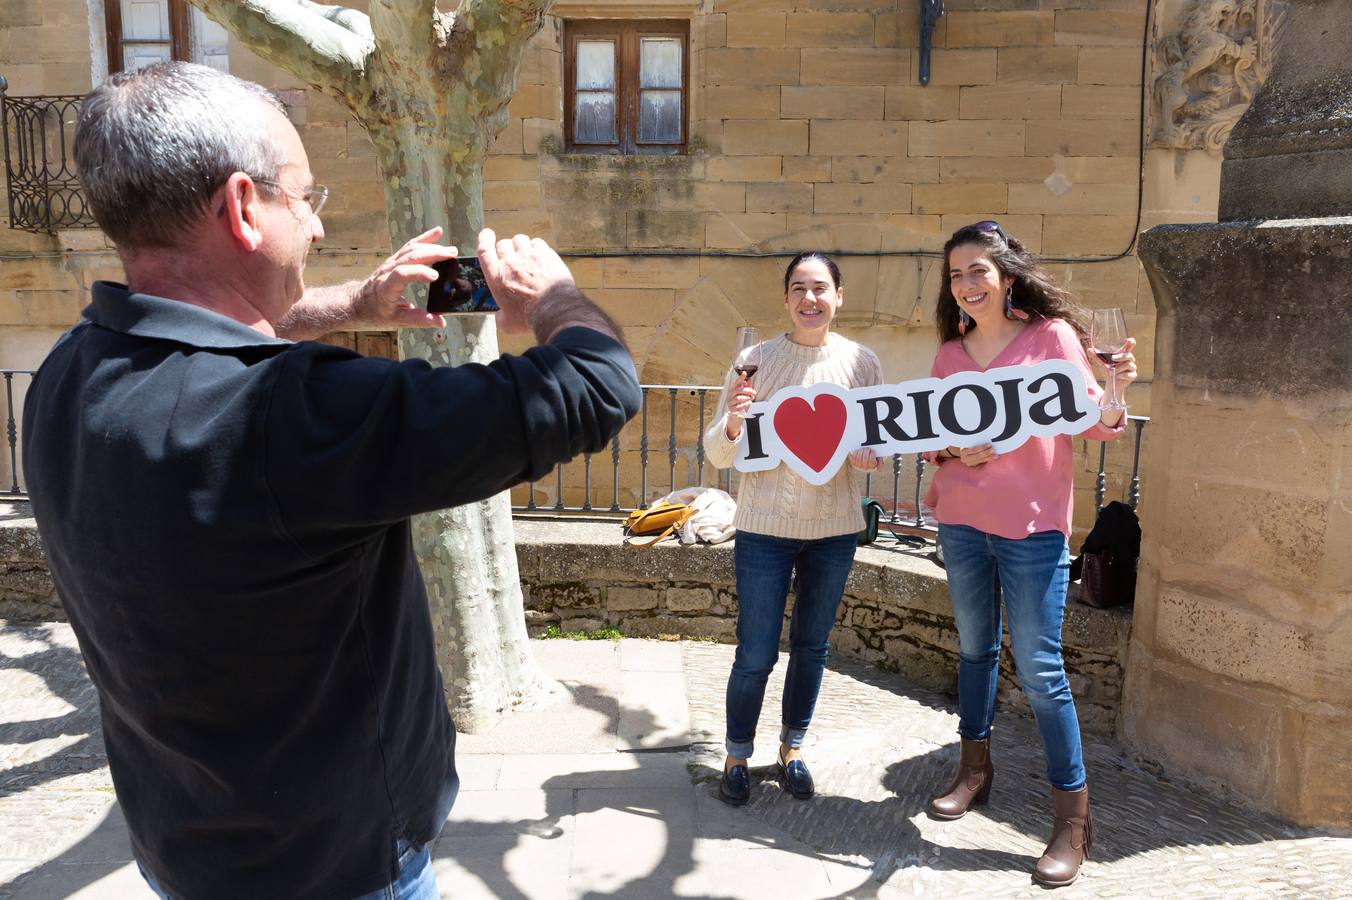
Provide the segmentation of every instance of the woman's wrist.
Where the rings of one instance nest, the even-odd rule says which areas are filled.
[[[1121,409],[1105,409],[1101,411],[1100,422],[1104,427],[1115,428],[1119,426],[1123,421],[1125,417],[1125,411]]]

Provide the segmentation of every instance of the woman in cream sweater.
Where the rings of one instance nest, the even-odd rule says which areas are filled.
[[[736,630],[738,645],[727,689],[726,761],[719,794],[728,804],[741,805],[751,796],[748,768],[767,680],[778,658],[780,635],[790,583],[797,574],[796,597],[790,625],[790,653],[782,703],[782,724],[776,772],[783,785],[798,799],[811,798],[815,785],[799,752],[814,710],[827,655],[828,638],[855,554],[855,537],[864,525],[860,492],[849,467],[843,467],[826,485],[812,486],[783,465],[771,470],[741,475],[735,524],[737,529],[734,558],[739,610]],[[810,252],[795,256],[785,273],[785,304],[792,330],[759,345],[760,357],[754,380],[729,371],[712,427],[705,437],[708,459],[720,469],[731,465],[744,431],[743,414],[757,397],[768,399],[781,388],[831,382],[850,389],[882,383],[880,360],[871,350],[831,332],[830,326],[844,298],[838,265],[822,253]],[[872,470],[882,465],[872,450],[851,452],[851,467]]]

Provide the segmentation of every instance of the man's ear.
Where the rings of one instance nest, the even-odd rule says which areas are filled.
[[[234,172],[225,183],[223,211],[220,215],[234,240],[249,252],[255,251],[262,245],[261,210],[262,198],[256,186],[248,175],[242,172]]]

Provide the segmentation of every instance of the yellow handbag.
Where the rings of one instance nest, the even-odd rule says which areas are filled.
[[[648,508],[636,510],[630,513],[624,524],[624,531],[628,538],[653,536],[652,540],[640,543],[628,542],[635,546],[650,546],[673,534],[696,514],[697,510],[688,504],[668,502],[660,502]]]

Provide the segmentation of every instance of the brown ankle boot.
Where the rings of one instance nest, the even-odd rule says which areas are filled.
[[[993,779],[994,771],[990,758],[989,740],[969,740],[962,737],[960,764],[952,782],[943,794],[932,799],[928,808],[929,816],[943,820],[954,820],[962,817],[972,805],[986,804]]]
[[[1082,862],[1088,858],[1093,842],[1093,829],[1087,787],[1073,793],[1052,788],[1054,820],[1052,836],[1036,866],[1034,880],[1047,887],[1069,886],[1077,878]]]

